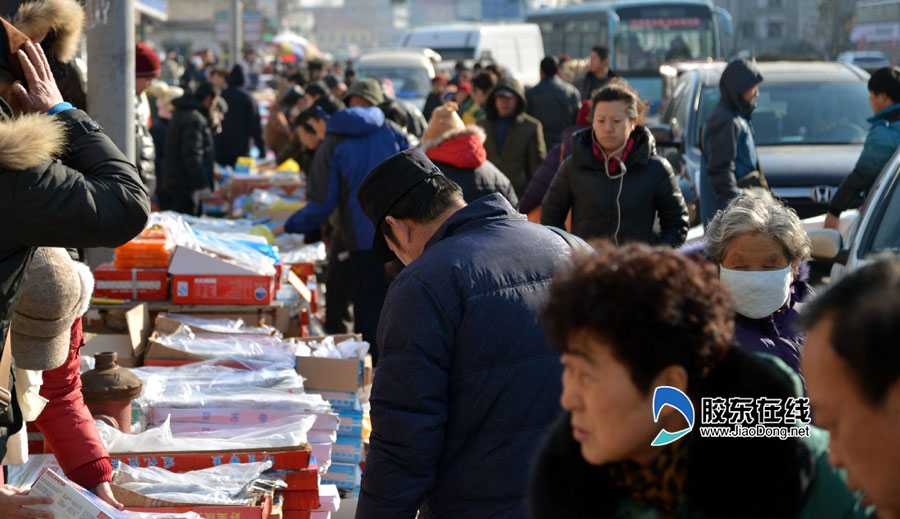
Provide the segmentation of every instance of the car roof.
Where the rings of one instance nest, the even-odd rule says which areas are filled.
[[[422,51],[412,50],[387,50],[375,52],[367,53],[361,56],[357,62],[357,66],[363,67],[368,66],[394,66],[424,68],[426,69],[431,67],[431,62]]]
[[[780,83],[793,82],[863,82],[868,80],[869,74],[855,66],[833,62],[759,62],[757,65],[766,82]],[[690,72],[697,74],[704,85],[718,84],[719,79],[725,67],[725,63],[718,66],[711,66]]]

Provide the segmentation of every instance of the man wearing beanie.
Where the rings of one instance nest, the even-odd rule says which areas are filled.
[[[394,253],[406,266],[389,288],[378,328],[379,359],[370,401],[373,431],[356,514],[357,519],[404,519],[456,517],[475,519],[521,519],[530,515],[524,500],[529,463],[545,431],[558,415],[561,386],[560,358],[548,347],[537,315],[556,268],[570,257],[571,246],[587,247],[581,240],[526,221],[499,193],[485,196],[466,206],[461,189],[419,150],[406,150],[382,162],[366,178],[357,192],[358,203],[376,229],[371,252],[384,262]]]
[[[149,198],[135,168],[89,116],[63,101],[42,48],[5,20],[0,19],[0,209],[4,223],[0,238],[0,389],[0,459],[6,454],[7,438],[22,429],[22,417],[11,375],[10,324],[26,278],[26,271],[38,246],[77,248],[120,246],[141,232],[149,215]],[[27,517],[27,504],[34,504],[34,498],[20,495],[0,484],[0,516]]]
[[[149,128],[151,114],[150,107],[146,94],[146,90],[161,73],[161,66],[159,58],[155,51],[143,43],[137,43],[135,53],[135,68],[136,72],[135,87],[136,92],[134,113],[135,117],[136,163],[141,178],[150,196],[154,196],[157,181],[156,177],[155,158],[156,150]]]

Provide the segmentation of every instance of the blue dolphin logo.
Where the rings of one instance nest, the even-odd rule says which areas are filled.
[[[655,446],[663,446],[671,443],[679,439],[687,434],[693,429],[694,423],[694,408],[692,403],[685,393],[678,389],[670,386],[660,386],[655,389],[653,400],[653,414],[654,422],[658,422],[660,412],[664,406],[668,406],[672,407],[681,413],[685,418],[689,424],[687,428],[676,432],[672,432],[662,429],[650,445]]]

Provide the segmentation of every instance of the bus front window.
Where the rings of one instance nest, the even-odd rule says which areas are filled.
[[[658,73],[659,66],[668,61],[702,59],[715,57],[713,24],[710,13],[690,12],[683,8],[676,12],[648,12],[620,13],[620,20],[615,42],[614,69],[618,72],[637,72]],[[663,11],[658,8],[652,11]]]

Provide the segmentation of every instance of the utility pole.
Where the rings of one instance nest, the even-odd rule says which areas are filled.
[[[233,66],[239,63],[241,54],[243,39],[243,2],[240,0],[232,0],[230,13],[232,26],[231,27],[231,37],[229,53],[230,61],[231,65]]]
[[[134,113],[135,95],[135,47],[134,0],[88,0],[86,4],[88,19],[86,34],[87,38],[88,82],[87,102],[90,115],[98,121],[118,148],[134,163],[136,157],[135,142],[135,117]]]
[[[136,160],[135,124],[135,43],[134,0],[85,0],[85,9],[87,16],[86,30],[87,44],[87,111],[104,129],[113,142],[133,164]],[[85,262],[93,268],[113,259],[114,252],[112,248],[85,249]]]

